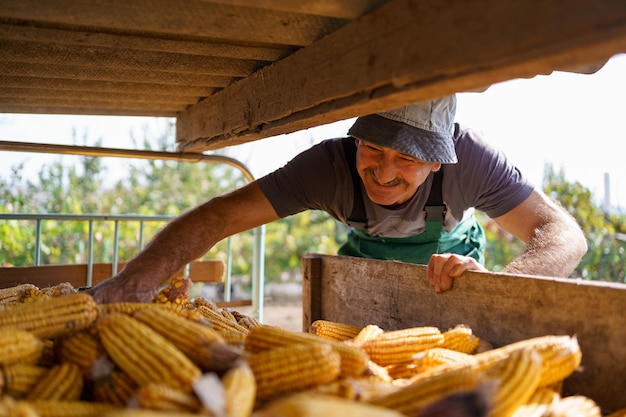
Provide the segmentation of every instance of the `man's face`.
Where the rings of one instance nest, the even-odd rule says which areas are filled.
[[[367,194],[372,201],[383,206],[394,206],[404,203],[412,197],[418,188],[425,180],[431,171],[436,171],[441,167],[440,163],[426,162],[411,156],[396,151],[390,148],[382,147],[356,138],[357,150],[357,156],[356,160],[357,170],[364,183]]]

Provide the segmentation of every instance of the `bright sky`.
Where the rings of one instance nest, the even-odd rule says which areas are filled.
[[[483,93],[465,93],[458,96],[457,120],[482,132],[486,139],[505,152],[534,183],[540,186],[543,177],[544,163],[551,162],[556,170],[563,168],[567,181],[578,181],[592,191],[597,202],[601,203],[604,197],[604,173],[610,174],[612,206],[626,206],[626,166],[623,153],[626,130],[621,127],[626,117],[626,55],[619,55],[610,60],[600,71],[592,75],[561,73],[496,84]],[[99,138],[103,147],[132,148],[131,134],[141,144],[144,137],[154,138],[164,133],[169,119],[127,117],[0,114],[0,140],[83,145],[83,137],[90,146]],[[242,161],[257,178],[281,166],[299,152],[324,139],[345,135],[353,119],[229,148],[228,155]],[[26,174],[36,174],[43,165],[61,156],[55,155],[7,152],[0,151],[0,176],[8,176],[10,166],[25,160]],[[125,164],[133,160],[104,158],[111,174],[123,177]],[[74,156],[63,156],[63,160],[72,163]]]

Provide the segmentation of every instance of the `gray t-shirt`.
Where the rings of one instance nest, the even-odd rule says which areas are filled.
[[[517,168],[508,161],[505,155],[482,140],[477,133],[455,124],[454,140],[458,163],[442,165],[443,174],[442,195],[448,210],[443,225],[444,231],[450,231],[462,220],[473,213],[474,208],[482,211],[492,218],[503,215],[524,201],[531,193],[533,189]],[[317,209],[325,211],[344,224],[352,211],[354,194],[351,174],[345,158],[341,138],[326,140],[301,153],[281,168],[259,179],[258,184],[280,217],[286,217],[308,209]],[[370,201],[364,189],[362,193],[368,221],[366,231],[370,236],[399,237],[415,236],[425,230],[425,215],[423,210],[429,195],[433,177],[432,172],[410,200],[394,208],[383,207]]]

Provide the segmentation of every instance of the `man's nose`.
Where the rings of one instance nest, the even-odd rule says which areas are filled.
[[[375,170],[376,177],[379,182],[383,184],[394,180],[397,176],[397,170],[390,157],[381,156],[377,162]]]

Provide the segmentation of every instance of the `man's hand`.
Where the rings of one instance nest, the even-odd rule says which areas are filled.
[[[111,303],[128,301],[129,302],[149,302],[153,300],[157,293],[158,289],[145,285],[141,285],[141,279],[132,279],[122,271],[117,275],[107,279],[101,282],[96,286],[84,289],[83,291],[91,295],[97,303]]]
[[[464,272],[468,270],[487,271],[487,269],[472,257],[454,254],[434,254],[431,257],[427,266],[427,276],[430,284],[434,286],[436,292],[439,293],[447,291],[453,288],[454,279],[460,277]]]

